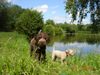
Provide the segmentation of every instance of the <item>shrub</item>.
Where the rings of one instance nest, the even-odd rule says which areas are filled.
[[[29,36],[32,36],[38,32],[43,26],[43,17],[41,13],[34,10],[28,10],[27,8],[27,10],[23,12],[17,20],[16,23],[16,29],[17,31],[25,34]]]
[[[45,32],[49,34],[47,35],[54,36],[55,34],[55,29],[53,25],[46,25],[46,27],[45,25],[43,29],[44,31]]]

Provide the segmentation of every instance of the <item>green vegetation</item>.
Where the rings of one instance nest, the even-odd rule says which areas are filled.
[[[66,0],[65,3],[65,8],[66,12],[72,15],[72,21],[78,20],[79,24],[81,24],[82,20],[87,17],[88,14],[90,14],[91,26],[91,31],[97,33],[99,30],[100,32],[100,1],[98,0]]]
[[[80,13],[79,16],[80,14],[79,22],[80,22],[87,16],[85,15],[89,12],[81,12],[89,8],[90,7],[90,9],[87,11],[90,11],[91,17],[91,24],[84,25],[80,23],[76,25],[74,24],[69,24],[65,22],[66,23],[55,23],[53,20],[49,19],[44,22],[43,16],[42,13],[39,12],[32,9],[25,9],[17,5],[12,4],[7,2],[7,0],[0,0],[0,25],[1,23],[0,27],[0,31],[17,31],[23,33],[28,37],[32,37],[41,29],[45,32],[46,32],[50,35],[52,36],[63,35],[67,33],[77,33],[81,31],[84,31],[85,34],[86,31],[90,32],[94,33],[93,32],[97,33],[100,32],[100,17],[99,19],[100,15],[98,14],[100,14],[98,9],[100,8],[100,3],[99,5],[98,0],[91,2],[91,0],[84,1],[80,0],[69,0],[65,1],[66,5],[65,3],[65,8],[66,12],[70,12],[68,13],[72,14],[73,21],[77,19],[78,12]],[[91,11],[93,10],[93,12],[95,9],[94,16],[93,15]],[[96,16],[93,20],[92,17],[93,17]],[[94,8],[93,5],[94,5],[95,5]],[[93,8],[92,10],[92,6]],[[89,5],[90,3],[90,6]]]
[[[16,30],[19,32],[26,34],[28,36],[32,36],[37,33],[38,33],[39,30],[42,29],[43,25],[43,19],[41,13],[38,12],[34,10],[27,10],[25,11],[21,14],[19,18],[17,18],[16,23]]]
[[[40,12],[30,9],[25,9],[17,5],[14,5],[9,3],[5,0],[0,0],[0,25],[1,23],[0,27],[0,31],[17,31],[23,33],[29,37],[29,36],[33,36],[35,34],[41,29],[42,29],[44,23],[43,18],[42,12],[41,14]]]
[[[64,64],[61,64],[59,60],[58,60],[55,62],[54,63],[51,59],[51,53],[49,52],[47,52],[47,62],[40,64],[36,61],[33,59],[29,57],[29,45],[26,39],[26,36],[24,35],[19,34],[15,32],[10,32],[4,33],[6,32],[1,32],[0,35],[0,75],[99,75],[100,73],[100,55],[98,54],[93,53],[86,55],[88,56],[82,57],[76,55],[72,57],[68,57],[65,62]]]
[[[93,37],[90,35],[89,34],[92,32],[99,32],[100,34],[100,13],[98,9],[100,9],[100,4],[99,0],[68,0],[64,3],[66,3],[65,9],[66,7],[66,12],[68,12],[72,14],[73,21],[75,21],[79,11],[80,15],[79,23],[78,25],[65,23],[56,23],[52,20],[48,19],[45,23],[43,20],[43,16],[42,13],[39,12],[31,9],[25,9],[17,5],[14,5],[7,2],[7,0],[0,0],[0,31],[9,31],[7,32],[0,32],[0,75],[90,75],[99,75],[100,73],[100,54],[91,53],[84,57],[81,57],[76,55],[72,57],[68,57],[63,65],[62,65],[58,59],[58,62],[53,62],[51,59],[51,53],[49,52],[47,52],[47,62],[40,64],[34,59],[29,57],[29,44],[27,38],[32,36],[32,37],[41,29],[45,32],[49,34],[51,36],[57,36],[56,40],[59,40],[60,37],[61,41],[64,40],[64,43],[66,43],[65,39],[66,40],[67,38],[67,42],[71,42],[75,41],[76,39],[80,42],[84,42],[87,41],[88,43],[92,43],[100,41],[100,37],[99,33],[97,37],[95,37],[95,35],[96,34],[92,34],[94,37]],[[90,7],[90,10],[87,11],[89,11],[91,16],[91,20],[92,24],[82,25],[81,22],[86,16],[88,12],[82,12],[85,10],[89,8]],[[48,44],[51,45],[55,40],[54,38],[51,43]],[[25,35],[17,33],[17,32],[24,33]],[[94,13],[90,11],[94,11],[95,9],[95,12]],[[61,38],[65,37],[66,35],[66,38],[64,39]],[[85,33],[88,33],[88,36],[87,34]],[[8,32],[11,31],[13,32]],[[69,39],[70,37],[70,41]]]
[[[59,27],[61,26],[55,26],[54,24],[54,26],[50,24],[48,25],[47,25],[43,27],[43,31],[47,33],[47,34],[51,36],[55,36],[64,35],[65,34],[63,28]]]

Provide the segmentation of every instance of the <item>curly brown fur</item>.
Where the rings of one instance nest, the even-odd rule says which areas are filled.
[[[31,57],[34,51],[34,54],[35,58],[39,60],[40,61],[47,59],[46,58],[46,46],[48,39],[48,35],[45,33],[41,32],[39,33],[33,38],[32,39],[30,43],[30,55]]]

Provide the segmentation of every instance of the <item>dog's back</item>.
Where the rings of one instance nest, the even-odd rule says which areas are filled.
[[[59,50],[55,50],[55,47],[53,46],[52,56],[52,60],[54,60],[55,62],[56,58],[60,58],[62,61],[64,60],[66,56],[66,52],[64,51]]]
[[[52,53],[52,55],[59,58],[67,56],[65,55],[67,54],[63,51],[58,50],[54,50]]]

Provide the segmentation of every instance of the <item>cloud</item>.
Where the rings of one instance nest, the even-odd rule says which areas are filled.
[[[78,24],[78,20],[79,18],[77,16],[77,21],[76,19],[73,23],[71,22],[72,18],[72,15],[70,14],[66,14],[66,16],[56,16],[52,19],[57,23],[62,23],[67,22],[68,23],[74,24]],[[83,25],[84,24],[90,24],[90,19],[89,15],[87,15],[89,16],[82,20]]]
[[[13,0],[7,0],[7,2],[11,2]]]
[[[55,22],[59,23],[63,23],[65,21],[65,17],[63,16],[55,16],[54,18]]]
[[[55,23],[64,23],[65,22],[70,23],[71,21],[71,15],[67,14],[65,15],[67,16],[61,16],[57,15],[52,17],[51,19],[54,20]],[[55,13],[54,11],[53,13]]]
[[[16,2],[18,0],[7,0],[8,3],[12,3],[12,4]]]
[[[55,16],[52,18],[50,19],[53,19],[55,23],[64,23],[66,21],[66,17],[64,16]]]
[[[60,6],[58,5],[51,7],[52,9],[56,9]]]
[[[39,6],[33,8],[33,10],[36,10],[40,12],[46,13],[48,10],[48,5],[46,4]]]
[[[56,14],[56,11],[52,11],[51,14],[54,14],[52,15]]]
[[[86,18],[88,19],[83,19],[82,23],[85,24],[90,24],[90,19]]]

